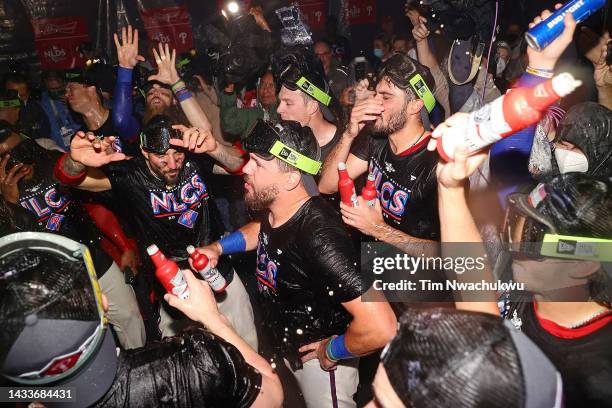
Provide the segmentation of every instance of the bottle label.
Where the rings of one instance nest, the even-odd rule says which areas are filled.
[[[189,293],[187,283],[181,270],[179,270],[174,277],[170,281],[173,286],[172,293],[176,296],[182,299],[186,299]]]
[[[205,270],[200,271],[201,276],[207,281],[211,288],[215,291],[219,291],[225,288],[226,284],[226,280],[225,279],[216,268],[210,268],[210,267]]]
[[[468,131],[465,135],[465,141],[470,151],[475,151],[494,143],[502,139],[502,135],[512,130],[505,120],[503,109],[503,98],[498,98],[491,103],[484,106],[480,109],[470,115],[470,119],[468,125]]]

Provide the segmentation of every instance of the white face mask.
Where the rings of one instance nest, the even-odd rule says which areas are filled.
[[[559,169],[561,173],[578,172],[586,172],[588,169],[588,161],[585,155],[581,153],[564,149],[557,148],[554,152],[555,156]]]
[[[497,61],[496,71],[496,75],[500,75],[505,69],[507,65],[507,63],[505,59],[503,58],[499,58]]]

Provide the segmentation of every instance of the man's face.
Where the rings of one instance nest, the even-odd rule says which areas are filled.
[[[395,86],[387,77],[383,77],[378,83],[376,87],[376,98],[382,101],[384,110],[378,119],[374,123],[374,131],[389,135],[392,134],[404,128],[407,120],[407,109],[409,101],[405,91]]]
[[[65,84],[60,80],[55,78],[52,78],[45,81],[45,87],[47,91],[51,94],[59,95],[63,94],[63,96],[59,99],[66,103],[66,98],[65,94],[66,88]]]
[[[176,150],[171,148],[172,149],[167,150],[165,154],[160,154],[143,151],[142,152],[150,169],[153,174],[162,179],[169,185],[176,185],[180,173],[183,168],[185,159],[185,153]]]
[[[259,84],[258,92],[260,100],[263,106],[268,108],[277,102],[275,85],[272,73],[267,72],[267,73],[263,75]]]
[[[310,116],[307,111],[308,104],[303,96],[302,91],[298,90],[293,91],[282,85],[279,95],[280,102],[277,111],[282,120],[293,120],[298,122],[303,126],[307,126],[310,120]]]
[[[171,89],[164,88],[156,84],[146,93],[146,104],[149,109],[156,111],[163,111],[171,105],[173,96]]]
[[[29,96],[29,91],[27,83],[20,83],[11,81],[7,81],[6,85],[6,89],[10,89],[15,90],[18,94],[19,98],[23,101],[27,100]]]
[[[398,39],[400,40],[395,40],[393,44],[393,49],[395,52],[399,52],[405,54],[408,52],[408,45],[407,41],[403,39]]]
[[[77,112],[83,112],[92,106],[93,102],[95,99],[95,87],[86,85],[79,83],[73,82],[69,82],[66,87],[66,97],[71,109]]]
[[[321,62],[323,66],[326,73],[328,72],[331,65],[333,56],[331,50],[328,45],[322,42],[319,42],[314,45],[314,51],[316,55]]]
[[[271,205],[280,193],[280,188],[287,174],[281,171],[276,160],[265,160],[255,154],[251,153],[249,162],[243,167],[244,179],[245,201],[249,208],[255,211],[266,209]]]

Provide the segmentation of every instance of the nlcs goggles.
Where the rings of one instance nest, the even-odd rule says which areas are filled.
[[[243,142],[243,146],[246,150],[259,156],[266,160],[271,160],[275,157],[306,173],[313,175],[317,175],[322,165],[320,161],[310,158],[298,152],[281,141],[280,133],[284,132],[284,127],[280,124],[273,125],[260,119],[254,125],[246,138]]]

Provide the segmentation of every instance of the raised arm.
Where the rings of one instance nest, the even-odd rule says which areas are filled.
[[[469,157],[465,148],[461,147],[456,150],[454,162],[440,162],[437,167],[438,191],[438,207],[440,220],[442,248],[441,257],[464,257],[468,256],[474,259],[486,256],[485,249],[480,233],[468,207],[466,186],[469,176],[480,167],[488,155],[487,150]],[[486,293],[482,291],[482,302],[468,301],[456,301],[456,307],[460,309],[484,312],[499,315],[499,311],[496,301],[496,294],[492,292]],[[468,277],[452,271],[448,278],[466,282],[493,281],[488,261],[485,268],[476,277],[471,270]],[[434,150],[437,142],[437,138],[444,134],[447,124],[443,123],[435,130],[427,149]],[[467,117],[466,113],[459,113],[446,120],[452,125],[453,121]],[[458,249],[451,243],[474,243],[468,248],[462,247],[459,254]],[[462,299],[462,291],[455,291],[455,299]],[[476,295],[472,294],[467,295],[472,299]]]
[[[129,24],[128,27],[122,27],[121,42],[115,32],[114,39],[117,51],[119,66],[117,70],[117,80],[113,100],[113,106],[111,112],[113,124],[121,139],[128,142],[132,142],[137,139],[140,132],[140,124],[137,118],[133,114],[132,83],[133,70],[139,61],[144,61],[144,57],[138,54],[138,30],[133,30]]]
[[[183,272],[189,288],[189,296],[185,301],[171,294],[164,295],[165,300],[172,306],[180,310],[193,320],[201,323],[211,332],[237,348],[246,362],[262,374],[262,382],[259,394],[252,407],[281,407],[283,398],[282,386],[278,377],[266,359],[262,357],[245,342],[236,332],[227,319],[218,310],[214,295],[207,282],[196,279],[191,271],[187,270]]]
[[[101,139],[90,133],[85,133],[79,130],[71,142],[70,153],[63,154],[55,165],[55,176],[61,183],[84,190],[96,192],[110,190],[111,186],[109,179],[98,168],[114,161],[124,160],[126,156],[122,153],[117,153],[110,147],[115,138],[111,137]]]
[[[236,148],[225,141],[221,140],[221,135],[214,135],[210,122],[200,105],[186,86],[177,73],[175,64],[176,56],[176,49],[170,52],[168,44],[162,45],[160,42],[158,50],[153,50],[159,70],[157,74],[149,77],[149,80],[156,80],[171,86],[176,98],[179,102],[182,109],[190,123],[194,127],[201,129],[205,132],[209,132],[217,141],[216,149],[205,152],[216,160],[230,172],[239,171],[244,163],[241,152]]]

